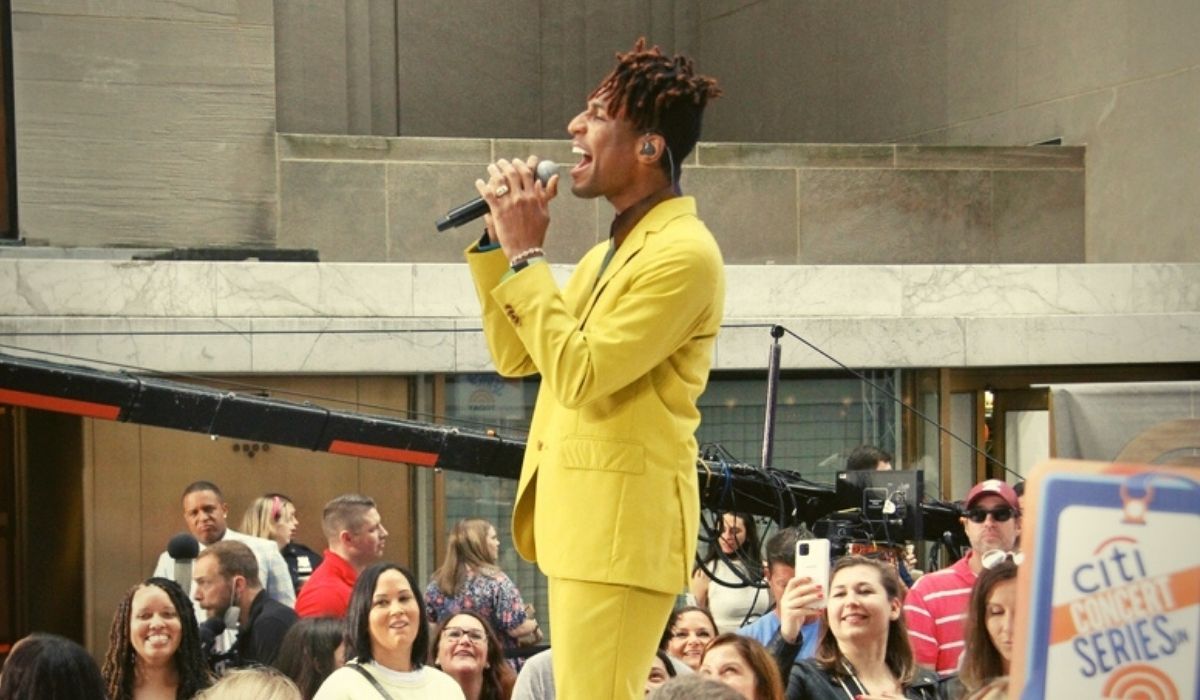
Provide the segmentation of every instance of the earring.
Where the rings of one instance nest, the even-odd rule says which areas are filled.
[[[656,147],[652,141],[645,141],[642,147],[640,153],[645,156],[654,156],[656,153]]]

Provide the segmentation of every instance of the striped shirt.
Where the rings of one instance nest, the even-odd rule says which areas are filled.
[[[977,576],[970,568],[970,560],[976,554],[972,551],[953,565],[939,571],[922,576],[908,593],[904,607],[909,636],[916,660],[920,665],[936,670],[941,676],[957,672],[959,659],[964,647],[964,625],[972,589]]]

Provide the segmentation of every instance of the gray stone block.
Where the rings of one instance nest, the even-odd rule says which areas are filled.
[[[1082,171],[997,171],[992,173],[993,195],[993,262],[1014,263],[1052,263],[1085,262],[1084,205],[1084,177]]]
[[[788,264],[796,262],[797,225],[796,220],[796,172],[789,170],[696,167],[684,169],[682,180],[683,191],[696,197],[699,214],[720,244],[725,262],[729,264],[779,263]]]
[[[388,260],[387,231],[387,201],[384,186],[385,164],[321,161],[283,161],[280,165],[280,229],[278,243],[279,247],[317,248],[322,261],[366,261],[379,262]]]
[[[988,261],[987,244],[991,234],[991,194],[990,173],[981,171],[845,170],[808,170],[799,172],[799,261],[806,264],[838,263],[875,264],[939,262],[943,263]]]

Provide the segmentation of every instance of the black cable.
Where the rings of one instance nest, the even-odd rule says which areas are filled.
[[[787,328],[783,327],[786,333],[860,380],[882,393],[893,401],[936,428],[941,432],[956,440],[1001,468],[1005,471],[1018,477],[1025,478],[1019,472],[1009,469],[1006,465],[943,426],[937,421],[927,416],[917,409],[877,384],[861,373],[844,364],[801,336]]]

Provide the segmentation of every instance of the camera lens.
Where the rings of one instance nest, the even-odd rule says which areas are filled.
[[[802,556],[807,556],[809,553],[809,544],[800,544],[799,551]]]

